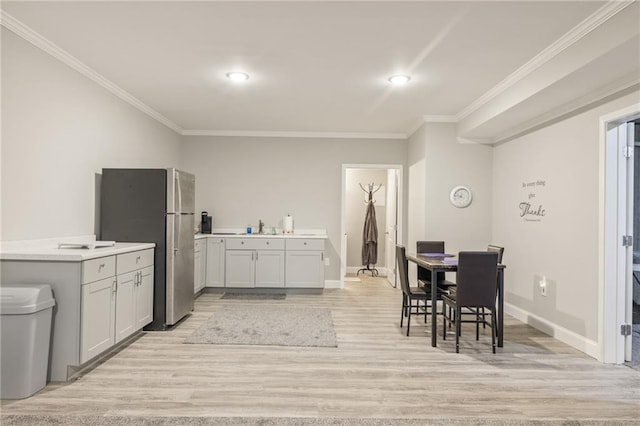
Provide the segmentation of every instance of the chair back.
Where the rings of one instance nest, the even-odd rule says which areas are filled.
[[[501,264],[502,262],[504,250],[504,248],[499,246],[492,245],[488,245],[487,247],[487,251],[492,252],[498,253],[498,264]]]
[[[498,253],[486,251],[478,251],[476,252],[459,252],[458,257],[457,282],[457,290],[456,292],[457,302],[460,306],[481,307],[494,308],[497,295],[498,257]]]
[[[416,244],[417,253],[445,253],[445,241],[417,241]],[[431,281],[431,271],[421,267],[416,268],[418,272],[417,276],[418,280]],[[442,279],[444,279],[444,274],[440,274]]]
[[[411,295],[409,282],[408,277],[408,262],[406,256],[406,252],[405,247],[400,245],[396,245],[396,258],[398,266],[399,281],[400,281],[402,291],[407,295]]]

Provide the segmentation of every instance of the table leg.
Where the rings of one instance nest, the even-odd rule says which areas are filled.
[[[498,347],[503,347],[504,316],[504,270],[498,270],[498,314],[497,329],[498,343]]]
[[[439,275],[440,275],[438,270],[434,268],[431,272],[431,304],[432,308],[431,319],[431,346],[436,348],[437,344],[437,294]]]

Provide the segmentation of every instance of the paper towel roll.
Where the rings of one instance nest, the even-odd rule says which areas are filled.
[[[293,232],[293,218],[289,215],[283,218],[283,233],[288,234],[294,233]]]

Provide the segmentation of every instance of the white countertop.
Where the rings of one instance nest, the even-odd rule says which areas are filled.
[[[213,233],[211,234],[195,234],[194,237],[196,239],[206,238],[210,237],[215,238],[258,238],[294,239],[328,239],[326,234],[301,233],[285,234],[254,234],[232,233]]]
[[[39,261],[81,261],[135,251],[152,248],[156,247],[154,243],[116,243],[115,247],[104,247],[91,249],[85,248],[57,248],[57,246],[27,247],[29,248],[3,249],[0,253],[0,260],[16,260]],[[62,240],[59,242],[66,242]]]

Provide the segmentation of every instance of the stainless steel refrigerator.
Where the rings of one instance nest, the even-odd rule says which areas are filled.
[[[194,242],[195,176],[172,168],[166,169],[110,169],[102,169],[100,205],[100,239],[122,242],[155,242],[154,290],[153,322],[144,329],[150,330],[161,330],[177,323],[193,310],[194,290]]]

